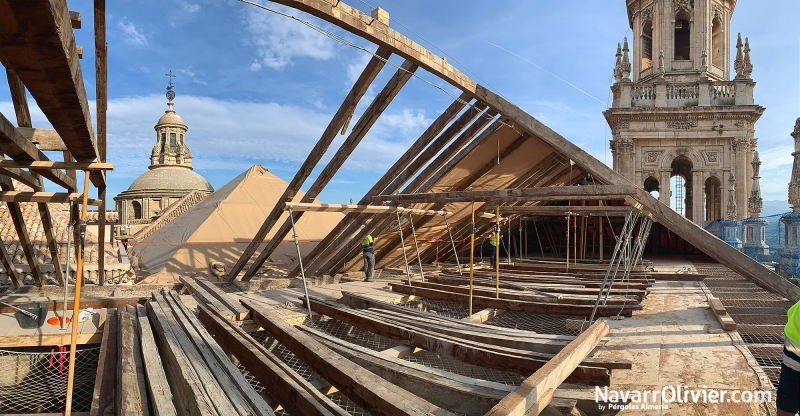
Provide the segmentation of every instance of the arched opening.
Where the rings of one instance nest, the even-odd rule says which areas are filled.
[[[142,207],[140,202],[136,201],[132,201],[133,214],[134,218],[132,219],[142,219]]]
[[[712,64],[718,68],[723,68],[723,59],[724,51],[723,53],[722,22],[719,17],[715,17],[712,22]]]
[[[671,164],[671,181],[670,186],[673,191],[670,200],[670,206],[677,212],[688,219],[692,221],[692,204],[693,200],[692,189],[692,173],[693,165],[690,159],[685,156],[677,156]]]
[[[690,60],[691,46],[691,36],[689,18],[686,12],[683,11],[677,15],[675,21],[674,44],[674,60],[679,61]]]
[[[642,70],[650,68],[653,66],[653,57],[652,53],[653,45],[652,36],[653,28],[652,21],[648,20],[644,23],[641,39],[641,64]]]
[[[660,194],[660,185],[658,180],[655,177],[651,176],[644,181],[644,190],[649,193],[657,199],[659,198]]]
[[[705,181],[705,221],[713,221],[722,218],[722,213],[721,204],[722,200],[721,193],[721,183],[719,179],[712,176]]]

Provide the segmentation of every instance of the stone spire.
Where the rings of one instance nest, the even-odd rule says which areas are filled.
[[[734,62],[734,68],[736,71],[736,79],[749,79],[753,69],[753,66],[750,59],[750,54],[749,39],[746,38],[745,44],[742,43],[741,33],[739,33],[737,37],[737,42],[736,46],[737,50],[736,58]]]
[[[795,151],[791,154],[794,158],[792,173],[788,191],[788,200],[794,212],[800,212],[800,118],[798,118],[795,123],[794,130],[791,135],[794,139],[794,147]]]
[[[750,50],[749,40],[746,36],[745,40],[744,51],[743,68],[743,72],[742,70],[744,76],[749,79],[751,75],[753,70],[753,66],[750,57]]]
[[[621,56],[622,58],[621,46],[619,42],[617,46],[615,66],[613,72],[615,83],[619,83],[621,81],[622,77],[621,67],[622,63]]]
[[[188,128],[182,119],[175,111],[173,107],[176,95],[173,89],[172,79],[174,76],[171,72],[165,75],[170,76],[170,81],[167,87],[166,95],[168,108],[158,121],[155,128],[157,135],[157,141],[151,152],[151,163],[148,169],[153,169],[164,166],[174,166],[192,169],[192,157],[191,152],[186,144],[185,137]]]
[[[623,43],[622,54],[621,75],[624,81],[630,81],[631,65],[629,58],[629,50],[627,37],[625,37]]]
[[[729,220],[736,220],[736,214],[737,208],[735,200],[735,178],[732,170],[729,177],[729,188],[727,208],[727,215]]]
[[[749,215],[753,218],[759,217],[762,212],[763,202],[761,194],[759,179],[760,180],[759,172],[762,162],[761,162],[758,151],[755,151],[752,163],[753,173],[753,184],[750,196],[748,200],[748,209]]]

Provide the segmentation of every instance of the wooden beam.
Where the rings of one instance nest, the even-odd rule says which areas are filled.
[[[191,280],[196,284],[191,287],[193,291],[198,290],[201,288],[205,290],[206,293],[215,299],[231,313],[234,315],[236,320],[243,320],[248,318],[249,310],[241,305],[238,301],[223,291],[217,286],[213,284],[201,275],[197,274],[187,279],[183,278],[180,280]]]
[[[40,287],[43,286],[43,276],[39,267],[36,256],[26,225],[26,221],[18,202],[5,201],[10,215],[16,231],[18,235],[18,239],[25,255],[27,263],[29,267],[36,286]],[[1,195],[7,192],[16,192],[10,179],[6,178],[0,178],[0,189],[2,189]],[[0,200],[4,199],[0,195]]]
[[[70,201],[81,201],[83,197],[82,194],[76,193],[37,192],[9,191],[2,191],[0,194],[0,201],[10,203],[32,202],[41,203],[66,203]],[[94,206],[99,206],[104,202],[98,199],[88,199],[88,204]]]
[[[395,212],[406,213],[411,213],[417,215],[452,215],[452,212],[437,210],[420,210],[394,206],[360,205],[336,204],[327,204],[297,203],[291,202],[286,204],[286,210],[310,212],[349,212],[372,213],[391,213]]]
[[[292,326],[261,306],[248,301],[241,301],[251,312],[253,319],[263,327],[278,341],[356,403],[367,411],[382,414],[417,414],[450,415],[453,414],[385,381],[376,375],[352,363]]]
[[[98,162],[69,162],[47,161],[27,161],[5,160],[0,160],[0,168],[14,168],[37,169],[58,169],[81,170],[114,170],[114,163]]]
[[[72,29],[81,29],[82,27],[82,22],[81,13],[73,11],[69,11],[69,15]]]
[[[94,141],[94,136],[85,89],[69,12],[64,1],[49,0],[38,2],[0,2],[0,58],[6,67],[12,68],[23,81],[40,108],[62,138],[72,154],[80,161],[92,161],[98,157]],[[21,20],[29,23],[24,25],[18,24]]]
[[[303,196],[300,202],[313,202],[317,196],[334,176],[366,134],[411,77],[418,67],[407,60],[388,82],[364,112],[345,141]],[[259,255],[252,263],[250,268],[243,277],[242,281],[249,281],[257,272],[260,267],[274,251],[292,228],[291,219],[286,219],[284,223],[276,232]],[[302,216],[303,211],[291,214],[296,223]],[[262,241],[254,239],[251,244],[259,245]]]
[[[623,185],[589,185],[585,186],[558,186],[518,189],[484,190],[453,192],[445,192],[414,194],[382,195],[371,198],[374,204],[381,201],[391,201],[395,203],[424,203],[447,202],[468,202],[472,201],[489,202],[542,201],[590,200],[622,199],[636,191],[636,187]]]
[[[177,414],[173,401],[173,397],[164,369],[155,340],[150,322],[147,316],[147,310],[145,306],[141,305],[136,306],[138,318],[137,332],[141,343],[142,355],[147,358],[144,361],[144,369],[146,373],[147,389],[152,406],[154,416],[173,416]]]
[[[625,206],[501,206],[500,209],[501,214],[525,214],[533,216],[564,216],[568,214],[582,216],[625,216],[632,208]]]
[[[117,357],[118,353],[117,340],[117,310],[114,308],[109,308],[106,315],[106,319],[103,325],[102,339],[98,361],[98,364],[90,410],[90,416],[100,416],[112,414],[117,414],[116,409],[115,391],[117,371]]]
[[[106,219],[106,203],[101,203],[98,210],[98,216],[97,223],[98,231],[97,235],[98,239],[98,283],[100,286],[104,286],[106,281],[105,264]],[[98,187],[98,196],[101,201],[105,201],[107,196],[106,194],[107,190],[105,185]]]
[[[215,308],[225,314],[229,320],[237,320],[238,316],[238,312],[231,310],[228,306],[224,304],[203,287],[201,287],[193,278],[180,276],[179,279],[183,283],[184,287],[188,289],[192,295],[196,297],[200,301]]]
[[[34,128],[26,127],[18,127],[16,130],[22,137],[30,141],[39,147],[39,150],[46,151],[69,151],[56,131],[51,129]]]
[[[223,316],[221,312],[208,305],[198,305],[199,319],[222,347],[238,359],[251,375],[256,378],[269,394],[290,414],[305,415],[333,415],[344,416],[349,414],[333,403],[330,399],[320,392],[310,383],[250,336],[240,327]]]
[[[116,379],[116,404],[117,414],[124,415],[142,415],[148,413],[149,405],[141,346],[140,340],[137,333],[137,313],[135,307],[125,306],[120,306],[117,310],[116,318],[118,327],[117,334],[118,359]]]
[[[6,71],[10,93],[15,111],[16,118],[18,126],[22,128],[30,128],[32,124],[29,107],[27,101],[27,96],[25,91],[25,87],[22,81],[12,69],[6,68]]]
[[[13,257],[9,253],[5,245],[5,243],[0,237],[0,261],[8,274],[12,282],[16,288],[20,288],[24,286],[22,279],[19,274],[15,267],[13,261]],[[11,308],[5,307],[14,311],[16,311]]]
[[[135,298],[86,298],[81,300],[80,304],[82,308],[92,308],[96,309],[105,308],[116,308],[123,305],[135,305],[146,300],[143,298],[133,297]],[[63,310],[64,302],[59,297],[53,298],[38,296],[34,293],[31,297],[22,297],[18,295],[11,297],[0,297],[0,301],[16,306],[26,303],[43,301],[49,303],[49,311]],[[0,313],[15,313],[16,309],[3,305],[0,308]],[[73,309],[73,300],[68,300],[67,305],[67,309]],[[26,289],[37,290],[38,288],[28,286],[20,289],[23,291]],[[53,344],[56,345],[65,345],[63,344]]]
[[[544,366],[529,377],[513,392],[507,396],[485,415],[490,416],[509,416],[538,415],[552,397],[552,393],[578,365],[581,361],[587,357],[600,341],[610,330],[605,320],[599,320],[582,333]]]
[[[338,133],[349,120],[356,106],[380,71],[391,54],[386,48],[378,48],[373,58],[371,58],[316,144],[309,154],[260,228],[254,236],[252,241],[245,249],[241,257],[230,270],[227,280],[232,282],[242,270],[277,222],[284,210],[284,204],[292,200],[329,147]]]
[[[57,244],[54,237],[52,217],[48,205],[45,203],[38,203],[37,206],[48,249],[50,253],[56,279],[58,285],[64,287],[65,277],[61,265]],[[104,256],[100,254],[103,250],[99,250],[99,258]]]
[[[8,169],[0,168],[0,175],[4,175],[16,180],[25,185],[31,187],[35,191],[42,191],[42,183],[41,179],[38,174],[31,172],[19,169]]]
[[[101,162],[106,162],[106,138],[108,95],[107,72],[107,50],[108,46],[106,40],[106,0],[94,0],[94,18],[95,44],[95,70],[96,92],[97,139],[98,159]]]

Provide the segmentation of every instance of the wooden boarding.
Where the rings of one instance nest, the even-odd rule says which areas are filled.
[[[173,397],[165,372],[148,317],[146,307],[142,305],[137,305],[138,322],[137,327],[137,331],[141,344],[142,356],[147,358],[143,360],[147,384],[147,390],[152,407],[152,413],[156,416],[177,416],[177,411],[173,402]]]
[[[179,277],[180,281],[184,284],[184,286],[190,290],[192,294],[205,303],[214,306],[217,310],[224,311],[231,320],[236,320],[239,315],[239,311],[233,311],[210,292],[200,285],[198,283],[195,279],[187,277]]]
[[[506,299],[499,299],[481,296],[472,296],[473,305],[485,308],[489,308],[545,314],[583,316],[589,316],[594,308],[588,305],[575,305],[517,301]],[[392,290],[399,293],[419,296],[431,299],[453,301],[467,304],[469,299],[468,295],[445,291],[412,286],[396,283],[390,283]],[[633,311],[642,309],[640,305],[608,306],[598,306],[596,316],[605,317],[618,315],[630,317]]]
[[[117,342],[117,324],[116,309],[108,309],[107,314],[98,361],[98,364],[89,416],[102,416],[108,414],[116,414],[115,397],[115,390],[117,371],[117,357],[118,353]]]
[[[216,299],[232,313],[237,320],[243,320],[248,318],[249,311],[231,296],[223,291],[217,286],[207,280],[204,276],[197,274],[189,278],[194,280],[197,284],[209,294]]]
[[[114,170],[114,164],[106,162],[70,162],[48,161],[28,161],[6,160],[0,160],[0,168],[13,168],[36,169],[58,169],[81,170]],[[38,129],[30,129],[34,131]]]
[[[405,213],[409,213],[417,215],[452,215],[452,212],[438,210],[420,210],[394,206],[359,205],[337,204],[291,203],[286,203],[286,209],[294,211],[319,212],[347,212],[370,213],[392,213],[396,212]]]
[[[343,357],[333,352],[322,344],[292,326],[261,306],[248,301],[241,301],[251,312],[251,316],[279,342],[335,386],[340,391],[367,411],[381,414],[418,414],[449,415],[453,414],[387,382],[374,374],[355,365]]]
[[[501,277],[500,288],[514,289],[519,290],[534,290],[538,293],[548,294],[560,299],[569,296],[592,296],[596,298],[599,290],[596,288],[587,288],[582,285],[535,283],[512,283],[505,281]],[[434,276],[426,276],[426,280],[433,283],[455,286],[469,285],[469,279],[457,274],[441,274]],[[634,290],[628,291],[624,289],[612,289],[609,296],[628,296],[639,303],[646,295],[646,291]],[[494,277],[480,275],[473,279],[473,285],[478,286],[495,288],[496,284]]]
[[[552,398],[552,393],[578,365],[597,345],[604,336],[608,334],[609,330],[606,320],[599,320],[581,334],[543,367],[525,380],[519,388],[507,396],[485,415],[490,416],[509,416],[538,415]]]
[[[232,322],[220,312],[209,305],[198,305],[199,319],[222,347],[238,359],[251,375],[256,378],[269,394],[285,409],[291,414],[304,415],[331,415],[346,416],[350,414],[340,408],[295,371],[250,336],[240,327]]]
[[[137,324],[138,322],[136,308],[126,306],[117,308],[117,336],[118,358],[116,380],[116,407],[118,415],[149,415],[149,404],[147,392],[141,344],[138,334]]]
[[[568,284],[573,285],[578,288],[585,288],[598,289],[602,287],[602,281],[598,281],[558,276],[549,277],[547,276],[525,276],[525,277],[501,273],[500,277],[502,282],[525,284]],[[612,289],[612,293],[619,294],[620,292],[624,293],[642,295],[651,287],[650,283],[631,281],[630,283],[626,281],[624,284],[624,289],[620,289],[622,285],[617,282],[617,289]],[[489,272],[477,272],[473,275],[484,278],[494,279],[495,275]],[[445,274],[446,277],[462,277],[456,274]]]
[[[528,356],[517,355],[515,351],[498,347],[489,346],[420,329],[413,329],[389,324],[364,316],[353,310],[350,311],[321,302],[314,306],[319,313],[392,339],[400,341],[408,345],[424,349],[437,354],[450,356],[466,363],[499,370],[513,372],[524,375],[530,374],[540,368],[547,362],[546,358],[532,358]],[[610,385],[610,376],[607,368],[580,366],[569,378],[570,382],[602,386]]]
[[[440,407],[471,416],[481,416],[509,392],[504,389],[479,384],[469,377],[459,377],[454,374],[449,374],[453,379],[446,377],[443,372],[434,372],[421,365],[386,355],[345,341],[307,326],[299,326],[301,330],[308,333],[315,339],[356,364],[376,374],[392,384],[423,398]]]
[[[176,324],[184,331],[186,340],[191,342],[203,361],[193,361],[194,367],[198,374],[207,373],[215,378],[220,391],[227,399],[238,414],[245,414],[257,416],[274,416],[274,413],[264,399],[250,385],[239,370],[230,360],[192,312],[182,304],[178,298],[177,292],[162,290],[159,302],[164,302],[165,308],[171,308]],[[217,392],[204,385],[210,397],[215,396]],[[223,409],[218,407],[219,412],[223,414]]]

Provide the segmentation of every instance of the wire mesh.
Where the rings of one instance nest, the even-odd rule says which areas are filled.
[[[404,360],[430,367],[473,378],[478,379],[516,386],[520,385],[525,379],[525,377],[515,373],[502,371],[468,364],[453,358],[436,354],[425,350],[421,350],[413,354],[403,357]]]
[[[537,314],[519,311],[506,311],[493,317],[484,323],[488,325],[524,330],[553,335],[571,335],[575,336],[579,335],[580,330],[567,328],[566,323],[567,319],[572,319],[583,320],[583,317],[556,315]]]
[[[773,385],[773,387],[777,389],[780,377],[781,367],[768,367],[762,366],[762,369],[765,373]]]
[[[64,411],[68,377],[69,351],[24,352],[7,350],[0,350],[0,414],[58,413]],[[79,412],[90,411],[100,347],[76,349],[74,385],[72,400],[72,410]]]
[[[304,325],[327,333],[338,338],[366,348],[377,351],[381,351],[398,346],[398,341],[393,340],[363,329],[358,327],[353,326],[337,320],[325,317],[321,319],[314,317],[317,319],[305,320]]]
[[[468,305],[456,302],[422,298],[399,304],[399,306],[403,306],[448,317],[456,319],[463,319],[470,316]]]

